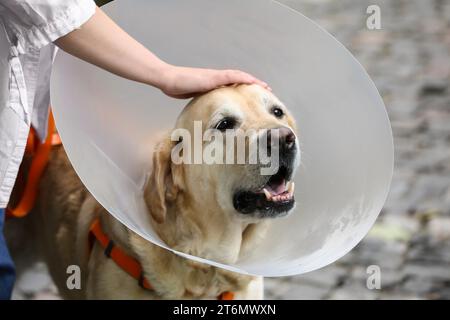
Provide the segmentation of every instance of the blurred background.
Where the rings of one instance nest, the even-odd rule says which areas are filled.
[[[395,149],[395,169],[390,193],[386,204],[372,230],[358,246],[337,262],[320,270],[298,276],[266,279],[266,298],[271,299],[450,299],[450,1],[444,0],[280,0],[285,4],[313,19],[343,43],[362,64],[374,81],[385,102],[393,129]],[[18,279],[13,295],[13,299],[59,299],[58,294],[47,272],[45,265],[37,260],[30,233],[24,233],[23,222],[11,221],[5,230],[16,239],[10,245],[18,270]],[[366,21],[369,16],[366,12],[368,5],[378,5],[381,10],[381,30],[369,30],[366,26]],[[379,266],[381,274],[381,289],[371,289],[366,286],[369,275],[366,268],[372,265]]]

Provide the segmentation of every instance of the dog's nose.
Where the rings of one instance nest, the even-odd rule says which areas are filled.
[[[280,130],[280,143],[285,146],[284,147],[288,149],[292,149],[295,143],[296,137],[295,135],[290,128],[284,127],[283,126]]]
[[[279,127],[281,128],[277,128],[280,148],[282,150],[288,151],[292,149],[294,147],[295,143],[296,137],[292,130],[290,128],[286,127]],[[267,135],[267,140],[268,142],[267,144],[270,148],[271,144],[272,134],[271,135],[272,130],[268,130]]]

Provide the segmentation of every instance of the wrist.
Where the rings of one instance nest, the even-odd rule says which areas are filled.
[[[148,75],[148,80],[147,84],[155,87],[163,91],[167,90],[168,87],[173,83],[174,79],[175,69],[176,67],[170,64],[169,64],[162,61],[158,66],[154,66],[149,70]]]

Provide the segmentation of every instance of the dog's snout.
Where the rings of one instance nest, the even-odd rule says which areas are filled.
[[[286,127],[282,127],[281,129],[280,127],[280,141],[281,145],[285,147],[287,149],[292,149],[293,145],[294,146],[296,138],[295,135],[291,129]]]
[[[290,128],[286,127],[281,127],[276,129],[278,130],[278,131],[276,135],[272,135],[272,130],[268,130],[267,135],[267,142],[268,148],[270,148],[272,143],[272,137],[277,136],[279,140],[280,149],[288,151],[294,147],[296,139],[296,137],[294,133]]]

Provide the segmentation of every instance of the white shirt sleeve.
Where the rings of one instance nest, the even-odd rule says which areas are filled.
[[[31,49],[38,50],[62,36],[78,28],[94,14],[96,5],[93,0],[0,0],[0,19],[2,19],[10,42],[17,50],[17,54],[25,54]]]
[[[95,12],[96,5],[93,0],[0,0],[0,95],[0,162],[0,208],[6,207],[16,178],[26,145],[30,125],[32,121],[41,138],[45,138],[49,100],[50,74],[53,58],[54,46],[52,42],[84,24]]]

